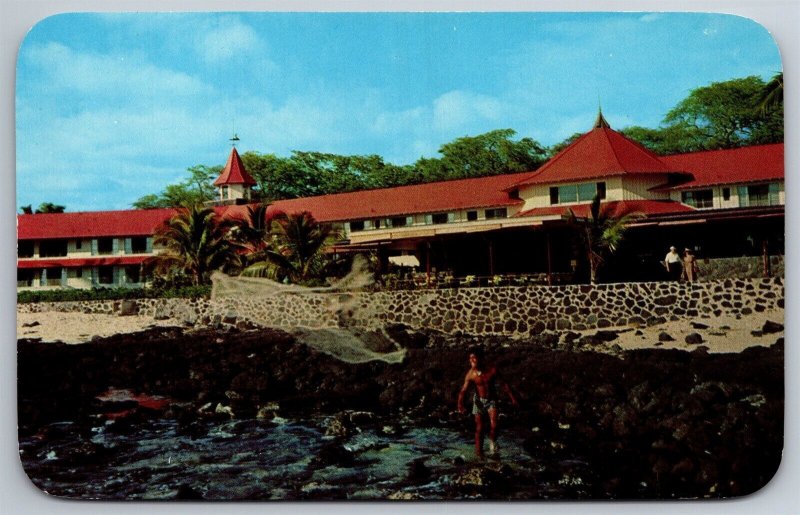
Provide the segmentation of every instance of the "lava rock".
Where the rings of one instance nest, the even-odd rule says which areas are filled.
[[[784,326],[781,324],[767,320],[764,324],[762,328],[762,334],[770,334],[780,332],[784,330]]]
[[[685,342],[690,345],[698,345],[702,343],[704,341],[702,336],[698,333],[689,333],[685,338]]]

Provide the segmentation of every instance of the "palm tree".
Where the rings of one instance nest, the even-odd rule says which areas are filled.
[[[783,73],[779,72],[765,85],[757,99],[757,107],[759,114],[764,115],[775,108],[783,106]]]
[[[334,242],[338,235],[329,224],[319,224],[308,211],[289,215],[277,214],[272,222],[267,244],[259,253],[260,260],[245,268],[243,275],[258,276],[295,283],[302,283],[321,276],[332,262],[325,257],[325,248]]]
[[[194,285],[208,284],[211,271],[237,265],[238,257],[232,245],[226,238],[229,224],[220,218],[213,209],[194,206],[181,210],[157,229],[154,239],[154,244],[163,246],[164,250],[153,258],[156,269],[162,273],[176,270],[190,277]]]
[[[248,206],[246,215],[242,218],[235,219],[231,220],[231,240],[238,245],[246,249],[248,255],[256,255],[264,250],[270,239],[270,228],[272,219],[267,216],[268,204],[260,204],[255,207]]]
[[[590,206],[588,214],[585,218],[578,218],[573,211],[569,208],[569,221],[578,231],[584,247],[590,268],[590,284],[597,284],[597,272],[605,261],[607,256],[616,252],[622,240],[629,223],[642,216],[638,213],[628,212],[619,212],[608,205],[602,206],[599,196],[595,195]]]

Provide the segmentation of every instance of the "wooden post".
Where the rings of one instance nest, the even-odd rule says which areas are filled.
[[[771,277],[771,265],[769,257],[769,248],[768,241],[766,238],[762,240],[762,250],[763,272],[763,277]]]
[[[552,286],[552,268],[551,245],[551,236],[550,232],[546,232],[546,240],[547,262],[547,282],[548,286]]]
[[[431,248],[431,244],[430,241],[426,242],[426,287],[430,288],[430,282],[431,266],[430,262],[431,252],[430,253]]]
[[[495,275],[494,270],[494,261],[493,244],[490,238],[488,240],[489,263],[489,274],[491,278]]]

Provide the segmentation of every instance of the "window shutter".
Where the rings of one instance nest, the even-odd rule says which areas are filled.
[[[779,183],[770,183],[768,188],[769,198],[769,206],[779,205]]]
[[[98,254],[98,240],[96,239],[92,239],[91,242],[91,255],[93,255],[93,256]]]
[[[748,190],[746,186],[738,186],[739,207],[749,207],[749,201]]]
[[[131,254],[133,253],[132,248],[132,238],[125,238],[124,241],[124,253],[127,254]]]

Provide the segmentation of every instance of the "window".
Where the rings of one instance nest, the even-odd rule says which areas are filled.
[[[128,283],[137,283],[141,282],[140,277],[140,266],[127,266],[125,269],[125,275]]]
[[[81,239],[77,239],[75,243],[75,246],[76,250],[81,250],[82,248],[82,241]]]
[[[362,231],[366,228],[365,227],[364,221],[354,221],[349,223],[350,227],[350,232],[357,232]]]
[[[597,183],[587,183],[572,185],[567,185],[550,188],[550,204],[585,202],[592,201],[596,194],[603,200],[606,196],[606,190],[604,181]]]
[[[221,189],[221,196],[223,200],[228,198],[229,194],[229,187],[227,186],[222,186]]]
[[[68,278],[82,278],[83,274],[83,269],[81,268],[68,268],[67,271]]]
[[[514,199],[519,199],[519,190],[516,188],[508,192],[509,198]]]
[[[730,188],[726,187],[722,189],[722,194],[724,202],[725,201],[729,201],[730,199],[730,195],[731,191]]]
[[[46,286],[60,286],[61,284],[62,268],[47,268],[46,271],[47,278],[46,279]]]
[[[448,223],[448,213],[439,213],[431,215],[431,223],[434,224],[443,224]]]
[[[699,190],[682,192],[682,202],[688,205],[699,209],[712,208],[713,206],[713,192],[710,190]]]
[[[388,221],[387,225],[394,228],[401,227],[405,227],[413,224],[413,217],[395,217]]]
[[[113,251],[113,238],[99,238],[97,247],[98,249],[98,254],[111,254]]]
[[[147,237],[131,237],[131,252],[136,254],[141,253],[147,253]]]
[[[746,186],[740,186],[738,190],[740,207],[762,206],[779,205],[779,183],[766,184]]]
[[[496,209],[486,209],[485,214],[486,219],[507,218],[507,208],[498,208]]]
[[[478,212],[476,211],[468,211],[467,214],[467,221],[477,221],[478,217]]]
[[[34,253],[34,245],[32,241],[18,241],[18,258],[29,258],[33,257]]]
[[[112,266],[101,266],[98,270],[98,282],[101,284],[113,284],[113,279],[114,275]]]
[[[17,269],[17,287],[25,287],[32,286],[34,281],[35,275],[34,271],[30,269]]]
[[[40,257],[62,257],[67,256],[68,252],[67,240],[49,240],[40,242]]]

